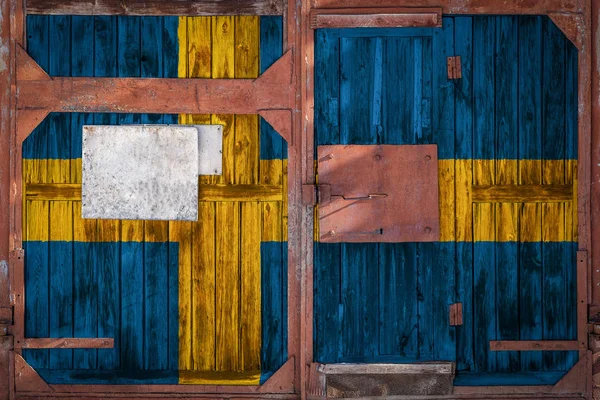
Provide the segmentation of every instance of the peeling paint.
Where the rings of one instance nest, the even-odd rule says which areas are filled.
[[[5,260],[0,260],[0,276],[8,276],[8,262]]]
[[[8,44],[4,43],[4,42],[0,37],[0,73],[2,73],[8,68],[9,50]],[[0,18],[0,22],[1,24],[1,20]]]

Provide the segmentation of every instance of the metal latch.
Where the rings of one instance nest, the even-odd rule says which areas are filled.
[[[304,205],[311,206],[320,205],[325,206],[329,204],[333,198],[349,201],[361,201],[382,199],[388,197],[388,194],[384,193],[371,193],[359,196],[333,195],[331,193],[331,186],[327,184],[312,185],[308,184],[304,185],[302,193]]]

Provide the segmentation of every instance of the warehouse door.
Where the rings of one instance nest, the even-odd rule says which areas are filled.
[[[446,281],[444,265],[437,265],[439,247],[430,240],[407,240],[412,243],[383,243],[375,238],[328,243],[326,231],[315,234],[315,353],[319,362],[407,362],[427,360],[453,360],[455,352],[451,347],[448,319],[448,295],[454,292],[453,279]],[[442,79],[447,82],[443,40],[434,36],[439,29],[404,28],[398,29],[328,29],[316,31],[315,85],[315,123],[316,145],[417,145],[436,144],[433,133],[444,129],[446,111],[441,104],[433,104],[433,87],[440,89]],[[438,213],[436,196],[433,210]],[[436,281],[448,283],[434,287]],[[347,207],[359,208],[356,202]],[[352,165],[355,170],[361,170],[361,166]],[[412,155],[419,151],[413,147]]]

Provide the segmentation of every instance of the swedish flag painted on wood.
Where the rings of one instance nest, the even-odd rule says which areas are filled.
[[[26,288],[26,337],[113,337],[115,349],[85,350],[24,350],[25,358],[48,383],[177,383],[257,385],[286,361],[287,211],[286,144],[259,116],[205,115],[51,114],[23,144],[24,233]],[[28,53],[53,76],[254,78],[282,54],[282,23],[280,17],[108,17],[28,16]],[[198,222],[82,220],[78,188],[81,183],[81,129],[84,124],[135,124],[139,123],[180,124],[220,124],[224,126],[223,176],[200,177],[200,184],[267,185],[280,187],[281,194],[265,201],[258,199],[201,198]]]
[[[319,243],[315,234],[315,359],[320,362],[409,362],[435,360],[457,361],[456,385],[518,385],[555,383],[577,360],[577,352],[490,352],[489,340],[575,340],[576,334],[577,165],[577,50],[548,18],[523,16],[519,17],[444,17],[442,29],[326,29],[317,31],[315,39],[315,132],[317,145],[350,144],[437,144],[439,161],[440,243]],[[448,57],[461,56],[462,79],[448,79],[446,62]],[[534,193],[525,199],[525,186],[541,192],[546,184],[562,187],[561,195],[554,198]],[[463,325],[450,326],[449,306],[457,302],[463,305]],[[500,187],[504,198],[490,194]]]

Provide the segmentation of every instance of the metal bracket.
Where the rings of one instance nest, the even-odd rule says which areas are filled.
[[[462,78],[461,56],[452,56],[447,58],[447,65],[448,79],[453,80]]]

